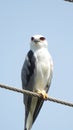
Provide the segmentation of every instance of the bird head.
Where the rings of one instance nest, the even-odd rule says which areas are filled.
[[[34,51],[41,48],[45,47],[46,49],[48,46],[48,44],[45,37],[41,35],[35,35],[31,37],[30,48]]]

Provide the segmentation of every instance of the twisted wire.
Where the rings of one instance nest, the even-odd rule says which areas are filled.
[[[47,100],[53,102],[64,105],[71,107],[73,107],[73,103],[69,102],[68,102],[54,98],[50,97],[46,98],[48,99],[43,99],[40,94],[30,91],[29,91],[22,89],[15,88],[7,85],[1,84],[0,83],[0,88],[2,88],[6,89],[20,93],[25,94],[29,94],[29,95],[37,97],[42,98],[42,100],[46,100],[47,102]]]

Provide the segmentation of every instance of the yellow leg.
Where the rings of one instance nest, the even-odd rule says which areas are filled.
[[[47,99],[48,98],[48,94],[44,91],[46,90],[39,90],[39,89],[35,91],[43,97],[43,99]]]

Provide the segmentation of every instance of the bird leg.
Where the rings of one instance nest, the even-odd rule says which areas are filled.
[[[48,94],[44,91],[46,90],[41,90],[37,89],[36,92],[41,95],[43,99],[47,99],[48,98]]]

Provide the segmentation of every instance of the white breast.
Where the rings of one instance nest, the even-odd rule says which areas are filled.
[[[36,63],[36,70],[35,74],[36,72],[35,77],[35,84],[34,88],[37,89],[43,90],[44,88],[47,84],[49,82],[51,70],[51,66],[53,66],[51,57],[49,53],[46,48],[43,48],[41,49],[36,52],[35,51]]]

